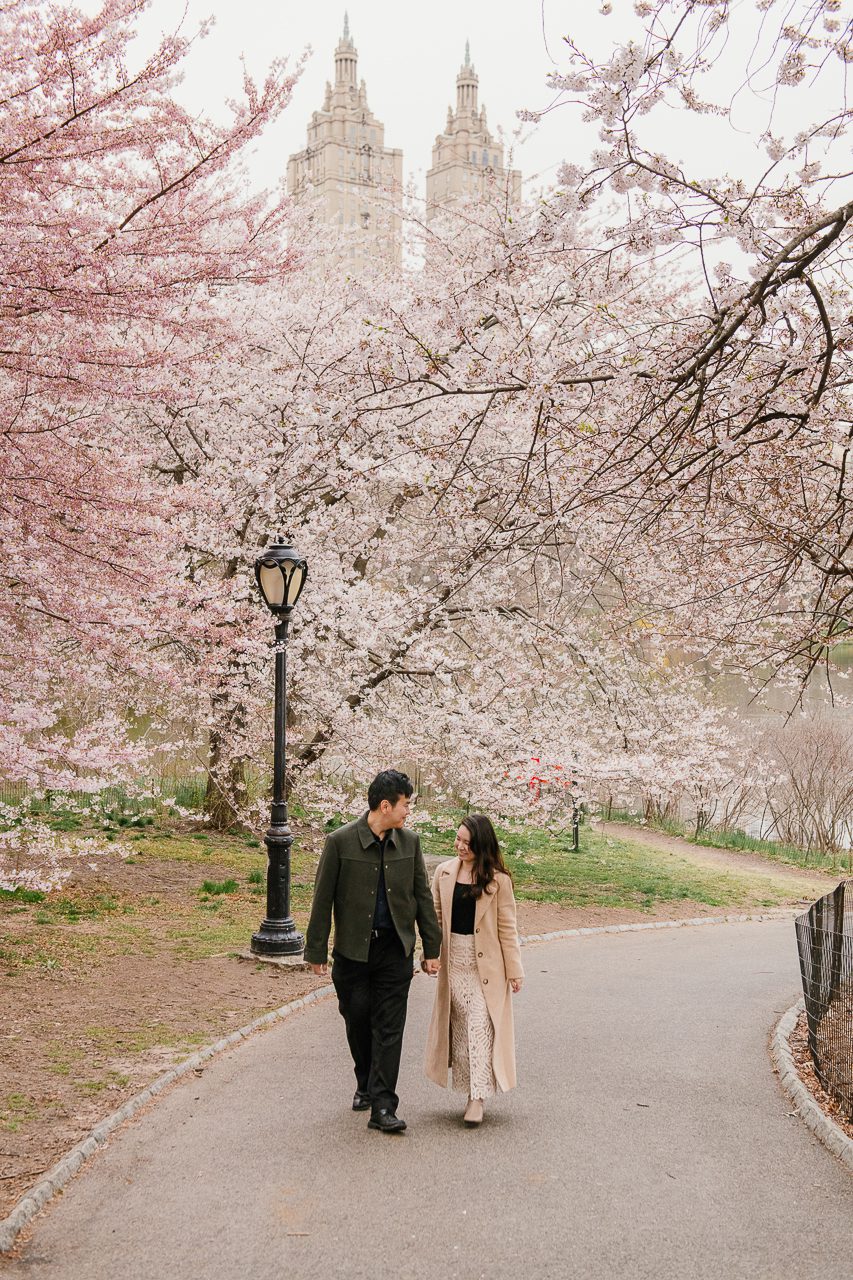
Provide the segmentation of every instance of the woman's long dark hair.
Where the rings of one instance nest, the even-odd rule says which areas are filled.
[[[497,871],[510,875],[504,863],[495,831],[490,819],[485,814],[472,814],[463,818],[460,825],[464,826],[469,833],[471,850],[475,859],[472,873],[471,897],[478,898],[485,892],[489,892]]]

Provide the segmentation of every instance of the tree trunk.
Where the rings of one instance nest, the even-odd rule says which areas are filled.
[[[247,789],[244,758],[225,759],[223,736],[214,729],[210,735],[210,748],[208,774],[205,798],[205,814],[211,826],[218,830],[225,830],[241,822],[247,799]]]

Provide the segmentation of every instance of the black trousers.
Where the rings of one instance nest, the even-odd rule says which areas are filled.
[[[374,1112],[385,1107],[395,1112],[399,1101],[396,1091],[410,984],[413,976],[413,952],[406,956],[396,931],[383,929],[371,942],[367,962],[354,961],[333,951],[332,979],[338,998],[339,1010],[344,1019],[349,1047],[352,1055],[358,1090],[370,1095]]]

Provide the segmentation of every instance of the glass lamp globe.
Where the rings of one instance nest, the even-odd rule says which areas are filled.
[[[276,615],[289,615],[299,599],[307,574],[307,564],[304,558],[282,538],[276,538],[255,561],[255,573],[259,589],[269,609]]]

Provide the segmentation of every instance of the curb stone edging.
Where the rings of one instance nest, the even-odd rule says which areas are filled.
[[[771,909],[762,913],[740,914],[686,918],[672,921],[657,921],[579,928],[526,935],[520,939],[522,944],[549,941],[557,939],[602,934],[625,933],[692,926],[700,926],[784,919],[793,919],[800,912],[796,909],[786,909]]]
[[[825,1113],[799,1076],[789,1044],[789,1038],[804,1007],[804,1001],[801,997],[782,1017],[777,1024],[771,1040],[771,1058],[777,1071],[782,1089],[792,1103],[797,1115],[818,1139],[853,1172],[853,1140]]]
[[[20,1201],[0,1224],[0,1255],[8,1253],[19,1234],[54,1195],[60,1192],[88,1159],[104,1145],[111,1133],[169,1086],[225,1050],[231,1048],[255,1032],[285,1019],[298,1010],[334,994],[334,987],[328,984],[260,1017],[193,1054],[177,1066],[156,1077],[148,1086],[95,1126],[87,1136],[66,1153]],[[603,934],[624,933],[684,927],[793,918],[798,912],[794,910],[776,909],[762,913],[688,918],[672,921],[656,921],[578,928],[526,935],[519,939],[523,945],[560,939]],[[851,1146],[850,1165],[853,1169],[853,1143],[843,1135]]]
[[[214,1056],[234,1046],[256,1031],[283,1020],[307,1006],[334,993],[334,987],[328,984],[260,1017],[193,1054],[178,1065],[155,1078],[151,1083],[92,1129],[88,1135],[63,1156],[23,1198],[0,1224],[0,1255],[10,1251],[18,1235],[54,1195],[61,1191],[87,1160],[105,1144],[110,1134],[170,1085],[186,1075],[200,1068]]]

